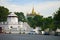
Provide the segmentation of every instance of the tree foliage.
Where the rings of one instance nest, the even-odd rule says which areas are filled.
[[[18,17],[18,21],[20,21],[25,22],[26,20],[23,12],[15,12],[15,13]]]
[[[42,16],[38,15],[33,16],[35,17],[29,17],[27,18],[28,20],[29,25],[34,28],[36,27],[40,27],[42,24]]]
[[[58,11],[57,9],[57,11],[54,15],[54,20],[55,28],[60,28],[60,7]]]
[[[0,6],[0,22],[8,20],[7,19],[7,17],[9,13],[9,10],[3,6]]]
[[[35,22],[32,17],[27,17],[27,21],[29,25],[33,28],[35,28],[36,27]]]
[[[53,21],[52,16],[48,16],[50,17],[43,18],[42,23],[43,23],[42,28],[42,30],[49,28],[51,28],[53,26],[51,25]]]
[[[37,15],[32,19],[35,21],[35,25],[39,27],[43,24],[42,23],[43,16]]]

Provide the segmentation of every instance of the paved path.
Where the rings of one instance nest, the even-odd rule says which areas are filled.
[[[0,40],[60,40],[60,36],[53,36],[49,35],[51,36],[45,35],[28,35],[16,34],[0,34]]]

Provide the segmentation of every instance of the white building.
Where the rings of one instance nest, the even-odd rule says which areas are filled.
[[[10,13],[12,14],[9,14],[7,18],[7,22],[0,22],[0,28],[2,28],[2,32],[5,33],[26,33],[30,32],[31,29],[29,25],[25,22],[24,23],[22,22],[18,22],[18,18],[17,15],[13,14],[15,13]]]
[[[36,28],[32,30],[36,32],[36,34],[40,34],[41,28],[40,27],[36,27]]]

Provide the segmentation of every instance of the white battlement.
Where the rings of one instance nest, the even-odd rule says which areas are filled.
[[[8,24],[8,22],[0,22],[0,25],[4,25]]]

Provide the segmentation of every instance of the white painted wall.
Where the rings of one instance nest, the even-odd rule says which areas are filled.
[[[8,17],[7,20],[8,24],[18,24],[18,18],[16,17]]]

